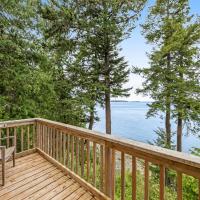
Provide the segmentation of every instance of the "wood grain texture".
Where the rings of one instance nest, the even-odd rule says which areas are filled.
[[[102,200],[109,200],[111,199],[104,194],[98,190],[97,189],[79,176],[68,168],[67,168],[57,161],[48,155],[44,152],[39,149],[37,149],[38,153],[41,155],[50,162],[63,172],[68,175],[83,187],[90,192],[95,196],[95,198]]]
[[[42,200],[59,199],[64,199],[73,200],[77,199],[81,200],[92,199],[94,196],[96,199],[100,199],[95,196],[89,192],[76,181],[69,176],[64,173],[59,169],[51,163],[49,162],[43,157],[37,153],[29,155],[16,159],[16,168],[13,168],[11,161],[7,165],[7,177],[5,186],[0,186],[0,199],[7,200],[18,200],[25,199],[34,200],[38,199]]]

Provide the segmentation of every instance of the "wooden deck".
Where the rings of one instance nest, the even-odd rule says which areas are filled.
[[[16,156],[29,155],[16,160],[16,167],[12,169],[12,163],[6,163],[6,183],[4,187],[0,187],[0,200],[13,199],[11,200],[34,199],[38,199],[42,200],[49,199],[55,199],[59,200],[66,199],[80,200],[85,199],[116,200],[116,191],[121,193],[119,199],[126,200],[128,195],[132,195],[131,199],[135,200],[139,199],[139,195],[136,189],[143,186],[144,200],[152,198],[153,192],[150,191],[151,169],[151,164],[160,168],[157,173],[159,188],[155,188],[155,192],[159,192],[159,200],[164,200],[166,195],[167,188],[165,184],[166,169],[173,170],[176,175],[173,180],[177,183],[175,188],[178,200],[184,199],[186,186],[183,182],[183,178],[192,177],[198,183],[195,187],[195,200],[200,200],[200,157],[195,156],[146,144],[139,142],[125,139],[117,138],[111,135],[99,133],[86,129],[62,123],[40,118],[35,118],[31,119],[26,119],[0,122],[0,138],[14,136],[17,152]],[[140,170],[144,180],[141,184],[137,177],[138,170]],[[9,147],[10,141],[7,139],[1,142],[0,145]],[[127,171],[126,163],[128,158],[131,165],[131,169]],[[126,184],[126,178],[127,174],[131,179],[132,184]],[[116,185],[116,174],[121,180]],[[138,168],[138,162],[142,163],[143,167]],[[117,158],[120,154],[120,160]],[[115,167],[119,165],[120,169]]]
[[[0,186],[0,200],[20,200],[25,199],[34,200],[38,199],[39,200],[71,200],[71,199],[75,200],[79,199],[80,200],[92,200],[97,199],[82,187],[75,181],[66,175],[45,159],[37,153],[35,153],[27,156],[16,159],[16,166],[14,169],[11,162],[6,163],[6,182],[4,187]]]

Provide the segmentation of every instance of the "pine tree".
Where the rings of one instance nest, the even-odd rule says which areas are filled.
[[[52,85],[51,73],[45,69],[49,64],[46,59],[45,54],[38,44],[37,39],[34,34],[35,22],[34,12],[32,2],[28,1],[10,1],[2,0],[0,7],[0,62],[1,66],[0,81],[0,119],[15,119],[39,116],[48,117],[50,116],[50,112],[53,110],[54,92]]]
[[[183,75],[180,74],[181,70],[180,64],[181,56],[179,55],[181,46],[185,46],[185,43],[188,43],[187,38],[183,39],[185,30],[184,23],[191,24],[191,19],[188,15],[189,8],[188,7],[188,0],[183,1],[175,0],[177,1],[166,0],[168,1],[159,0],[150,10],[147,21],[143,26],[143,32],[148,42],[154,45],[153,51],[149,54],[150,62],[150,68],[142,69],[135,68],[135,72],[141,74],[145,79],[143,84],[143,88],[138,90],[139,93],[150,95],[154,102],[149,104],[150,108],[148,114],[150,116],[160,114],[160,111],[165,113],[165,129],[167,136],[167,142],[170,149],[171,137],[171,129],[170,120],[172,117],[176,119],[178,125],[177,132],[178,140],[177,149],[181,151],[181,140],[180,135],[182,135],[182,120],[179,118],[191,121],[198,121],[198,115],[194,108],[194,107],[198,108],[197,98],[198,88],[197,78],[198,74],[195,68],[197,69],[197,65],[195,59],[195,55],[197,51],[196,47],[192,48],[193,43],[198,42],[198,24],[190,25],[190,30],[192,41],[192,44],[190,39],[189,46],[186,47],[185,51],[189,51],[186,58],[186,53],[184,58],[185,64],[185,74],[189,73],[187,77],[183,82]],[[182,110],[188,112],[187,117],[183,118]],[[189,84],[190,85],[184,93],[184,85]],[[193,106],[188,104],[188,98],[190,99],[190,103],[193,102]],[[191,27],[196,27],[193,30]],[[188,116],[190,112],[192,115]],[[191,31],[194,30],[194,33]]]
[[[44,20],[44,30],[45,34],[48,39],[47,44],[51,45],[53,51],[64,67],[65,75],[69,76],[75,84],[74,88],[79,92],[79,96],[82,100],[85,113],[88,111],[90,120],[90,128],[92,127],[94,116],[94,108],[97,103],[105,105],[106,115],[106,132],[111,134],[111,115],[110,100],[111,96],[127,96],[130,88],[123,89],[123,84],[128,81],[129,69],[123,57],[119,56],[119,52],[120,50],[118,46],[122,40],[126,38],[134,27],[134,23],[138,16],[139,12],[143,7],[145,1],[136,1],[133,3],[118,1],[101,1],[99,0],[86,2],[82,1],[78,2],[72,1],[54,1],[49,4],[43,5],[41,10]],[[84,44],[86,48],[82,48]],[[104,103],[101,102],[103,98]],[[86,90],[88,94],[86,96]]]
[[[182,6],[181,12],[179,14],[180,18],[179,21],[174,24],[176,30],[175,34],[171,38],[173,45],[173,51],[174,73],[174,83],[172,86],[174,92],[172,96],[172,100],[174,107],[173,112],[173,116],[177,121],[177,150],[182,152],[182,140],[183,130],[184,126],[187,130],[187,133],[198,133],[200,130],[200,100],[199,96],[200,92],[200,86],[199,79],[200,81],[199,70],[199,66],[200,48],[196,45],[200,40],[200,22],[192,22],[192,18],[189,14],[188,2],[182,5]]]
[[[104,101],[106,121],[106,133],[111,134],[111,108],[110,101],[111,97],[127,96],[130,88],[123,88],[123,84],[127,82],[128,80],[129,71],[127,63],[122,56],[119,56],[120,50],[119,46],[122,41],[127,38],[134,27],[134,23],[138,16],[146,1],[135,1],[130,4],[130,2],[114,1],[102,1],[92,1],[88,3],[81,5],[86,8],[84,13],[85,17],[81,23],[83,27],[86,32],[87,43],[90,49],[90,54],[95,53],[96,63],[93,64],[96,68],[98,65],[99,75],[99,83],[100,90],[104,92]]]

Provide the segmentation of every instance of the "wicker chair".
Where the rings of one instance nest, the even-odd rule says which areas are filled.
[[[0,138],[0,140],[4,140],[6,139],[8,140],[13,139],[12,146],[11,146],[7,148],[5,147],[7,146],[0,146],[0,161],[2,164],[2,184],[4,187],[5,183],[5,164],[11,157],[12,155],[13,163],[13,168],[15,165],[15,153],[16,149],[15,140],[15,136],[10,136],[8,137]]]

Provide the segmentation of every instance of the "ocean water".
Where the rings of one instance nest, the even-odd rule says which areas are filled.
[[[131,139],[138,141],[147,143],[149,141],[151,142],[157,138],[157,136],[154,131],[159,127],[164,128],[164,121],[158,117],[146,119],[146,114],[148,110],[147,102],[111,102],[111,106],[112,128],[112,135],[115,135],[119,137]],[[183,152],[189,152],[192,147],[200,147],[200,139],[197,138],[197,136],[184,134],[183,139]],[[105,111],[102,107],[97,107],[97,110],[100,121],[95,124],[93,129],[100,132],[105,132]],[[172,129],[176,131],[176,127],[175,123],[172,123]],[[176,142],[176,136],[172,139]]]

